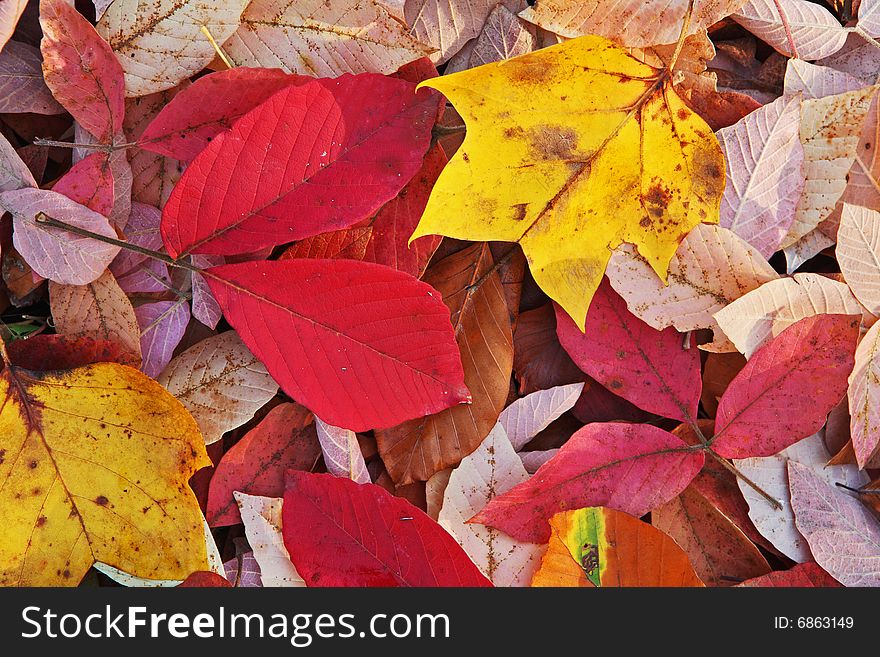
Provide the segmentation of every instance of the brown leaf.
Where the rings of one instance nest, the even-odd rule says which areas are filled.
[[[507,306],[498,274],[494,271],[475,292],[469,293],[468,288],[493,268],[493,261],[488,245],[481,242],[434,263],[426,271],[424,280],[440,292],[449,309],[464,367],[466,385],[473,394],[474,402],[469,405],[459,405],[427,417],[406,422],[393,428],[376,432],[379,450],[389,474],[399,484],[426,480],[437,471],[454,464],[476,449],[495,424],[506,400],[513,361],[513,344]]]
[[[521,313],[518,319],[514,336],[514,368],[519,385],[519,392],[524,395],[537,391],[583,381],[587,378],[574,363],[562,347],[556,336],[556,318],[552,303],[547,303],[539,308]]]
[[[84,337],[107,340],[118,345],[128,357],[119,361],[140,368],[141,361],[140,332],[133,306],[109,271],[105,271],[102,275],[90,284],[81,286],[64,285],[50,282],[49,287],[50,305],[57,333],[72,337]]]

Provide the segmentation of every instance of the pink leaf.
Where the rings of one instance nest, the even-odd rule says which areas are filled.
[[[191,277],[192,313],[195,318],[209,328],[215,329],[222,316],[222,310],[214,297],[206,280],[199,272],[193,272]],[[224,264],[224,258],[220,256],[192,256],[190,261],[193,265],[203,269]]]
[[[854,352],[859,330],[859,319],[846,315],[815,315],[796,322],[755,353],[730,384],[719,402],[713,446],[717,453],[727,458],[741,458],[772,455],[802,439],[815,433],[824,425],[828,414],[846,393],[848,376],[854,365]]]
[[[562,345],[580,369],[612,392],[646,411],[685,421],[696,417],[701,390],[700,357],[692,338],[684,336],[672,328],[657,331],[631,314],[620,296],[613,290],[604,278],[592,301],[586,318],[585,331],[581,332],[565,311],[556,305],[557,334]]]
[[[832,576],[846,586],[880,586],[880,567],[877,556],[880,552],[880,524],[872,512],[852,494],[831,485],[805,465],[790,460],[788,470],[792,502],[797,528],[806,540],[817,563]]]
[[[65,111],[52,95],[43,78],[41,53],[38,48],[15,41],[9,41],[0,53],[0,112],[11,113],[59,114]],[[0,3],[0,15],[2,12],[2,3]]]
[[[799,135],[801,101],[799,96],[785,96],[754,111],[732,126],[719,131],[717,135],[725,156],[728,180],[722,199],[719,225],[731,230],[757,249],[765,257],[770,257],[781,245],[794,219],[795,212],[804,184],[802,168],[804,154]]]
[[[532,478],[494,499],[471,520],[496,528],[522,541],[545,544],[550,538],[549,519],[557,512],[589,506],[607,506],[639,517],[679,494],[699,472],[704,463],[705,455],[701,450],[690,447],[678,437],[654,426],[618,423],[595,423],[587,425],[575,433],[548,462],[541,466]]]
[[[13,241],[16,248],[33,270],[42,277],[64,284],[84,285],[97,279],[121,249],[87,237],[80,237],[62,229],[44,227],[35,223],[35,217],[42,212],[53,218],[108,237],[117,236],[107,218],[53,191],[28,188],[0,193],[0,205],[13,214]]]
[[[109,44],[100,37],[92,25],[65,0],[40,0],[40,21],[43,31],[41,50],[44,58],[43,69],[46,83],[55,97],[83,127],[102,143],[108,143],[121,131],[124,114],[124,85],[123,70]]]
[[[171,360],[175,349],[182,339],[190,318],[189,306],[185,299],[176,301],[161,301],[143,304],[134,309],[140,330],[140,341],[143,359],[142,371],[148,376],[155,378],[162,372]]]
[[[747,580],[737,585],[739,587],[783,587],[788,588],[797,587],[801,588],[824,587],[841,587],[842,585],[814,562],[807,562],[795,566],[788,570],[782,571],[775,571],[765,575]]]
[[[123,289],[129,294],[139,293],[163,292],[168,291],[171,281],[166,264],[130,250],[122,250],[110,265],[110,269]],[[161,214],[157,208],[137,202],[132,204],[132,209],[126,224],[125,235],[126,240],[134,245],[153,250],[162,251],[163,247],[159,229]]]

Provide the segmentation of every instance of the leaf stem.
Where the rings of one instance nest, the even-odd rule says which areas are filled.
[[[786,14],[782,7],[780,0],[774,0],[774,3],[783,25],[786,36],[793,58],[799,59],[799,57],[789,22]]]
[[[202,25],[200,28],[201,32],[206,36],[218,56],[229,69],[235,68],[235,64],[234,64],[216,41],[206,25]]]
[[[66,230],[71,233],[113,245],[163,262],[171,266],[202,273],[201,269],[188,262],[176,260],[165,254],[121,240],[96,233],[56,219],[41,212],[33,219],[38,225]]]
[[[518,243],[514,243],[511,247],[496,260],[493,266],[489,269],[474,282],[466,287],[467,294],[470,296],[480,288],[491,276],[499,271],[504,265],[508,263],[517,249]]]
[[[779,510],[783,508],[781,503],[764,490],[758,485],[727,460],[716,453],[710,447],[705,450],[720,464],[739,479],[740,479],[752,488],[768,502],[774,509]]]
[[[684,16],[682,27],[676,46],[675,50],[669,63],[667,69],[671,74],[676,65],[683,48],[689,29],[694,8],[695,0],[689,0],[689,4]]]
[[[446,126],[437,124],[433,127],[432,131],[434,134],[442,136],[458,134],[466,131],[466,125],[462,124],[458,125]]]

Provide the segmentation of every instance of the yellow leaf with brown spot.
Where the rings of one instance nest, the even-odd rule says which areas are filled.
[[[412,240],[429,233],[476,241],[498,240],[521,243],[535,280],[550,297],[557,301],[583,330],[587,309],[604,273],[611,251],[623,242],[631,242],[664,282],[669,262],[682,239],[700,222],[717,223],[726,170],[720,146],[709,127],[683,103],[674,89],[668,71],[644,64],[604,37],[586,36],[530,54],[422,82],[448,96],[469,127],[463,145],[441,174]]]
[[[184,407],[160,385],[133,368],[113,363],[100,363],[71,370],[39,373],[7,366],[0,376],[0,505],[3,510],[3,536],[0,540],[0,586],[57,586],[78,584],[94,562],[100,561],[138,577],[153,579],[183,579],[192,572],[208,568],[202,513],[187,481],[198,469],[210,465],[198,427]]]

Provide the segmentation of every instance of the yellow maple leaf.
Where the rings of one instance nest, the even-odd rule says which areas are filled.
[[[175,398],[155,382],[133,368],[113,363],[101,363],[66,371],[37,373],[7,365],[0,377],[0,507],[3,511],[3,535],[0,541],[0,586],[76,586],[96,560],[136,576],[151,579],[183,579],[192,572],[208,568],[202,514],[187,481],[196,470],[211,464],[195,421]]]
[[[449,97],[468,125],[465,140],[436,183],[425,212],[411,239],[433,233],[473,241],[494,240],[521,243],[536,283],[584,329],[586,313],[613,249],[623,242],[633,243],[664,282],[668,265],[681,240],[700,222],[717,223],[726,170],[721,149],[712,131],[675,93],[669,72],[642,63],[604,37],[586,36],[530,54],[422,82]]]

